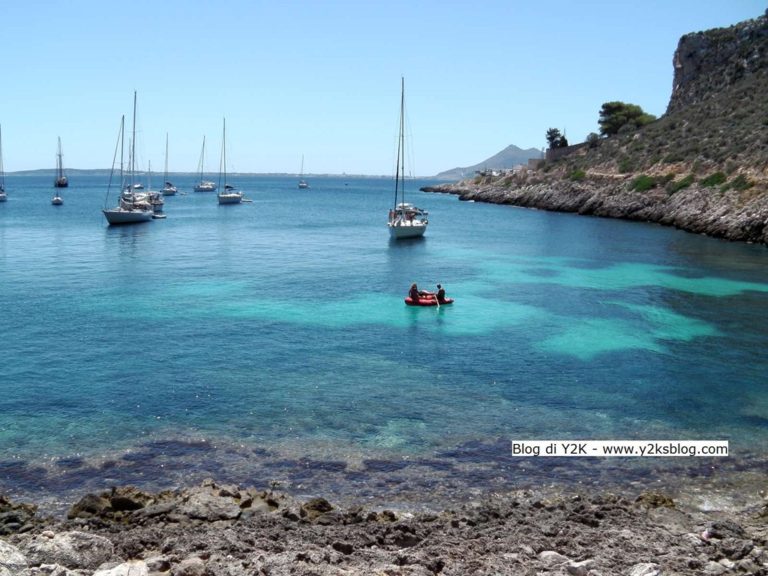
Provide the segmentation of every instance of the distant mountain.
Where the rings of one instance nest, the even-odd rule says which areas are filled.
[[[535,148],[531,148],[524,150],[514,145],[511,145],[500,152],[482,162],[472,166],[464,167],[459,167],[439,173],[434,177],[440,179],[453,180],[457,180],[473,176],[475,171],[492,170],[510,169],[522,164],[527,164],[529,159],[537,159],[542,157],[542,151]]]

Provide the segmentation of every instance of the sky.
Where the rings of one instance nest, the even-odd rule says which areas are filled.
[[[206,173],[218,172],[225,117],[228,172],[299,173],[303,156],[305,173],[393,175],[396,157],[401,77],[405,78],[407,173],[420,177],[479,163],[511,144],[524,148],[544,148],[547,128],[559,128],[573,144],[598,131],[597,121],[602,103],[616,100],[636,104],[655,116],[664,115],[672,90],[674,52],[681,36],[758,17],[768,9],[767,0],[551,0],[545,3],[514,0],[306,0],[133,0],[124,4],[108,0],[0,0],[2,19],[0,117],[5,172],[55,167],[57,137],[61,137],[65,168],[110,168],[122,114],[131,126],[134,90],[138,95],[136,123],[136,163],[162,173],[168,134],[170,171],[196,172],[206,136]]]

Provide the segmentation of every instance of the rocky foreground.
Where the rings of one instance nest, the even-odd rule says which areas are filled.
[[[196,488],[150,494],[128,487],[85,496],[71,508],[66,519],[38,518],[34,505],[14,503],[0,496],[0,575],[199,576],[279,575],[298,574],[329,575],[532,575],[545,574],[578,576],[619,575],[636,576],[671,575],[768,574],[768,522],[764,509],[714,513],[679,509],[668,496],[648,492],[635,499],[612,495],[550,495],[522,492],[491,498],[438,513],[399,513],[358,508],[338,509],[322,498],[302,502],[280,493],[220,485],[208,480]]]
[[[502,178],[482,183],[467,180],[455,183],[424,187],[423,191],[457,194],[461,200],[504,204],[555,211],[656,223],[728,240],[768,244],[768,195],[732,190],[714,193],[711,189],[695,185],[670,195],[664,188],[656,188],[642,192],[631,190],[631,178],[607,174],[603,176],[593,175],[582,181],[555,178],[544,181],[523,178],[519,180]]]

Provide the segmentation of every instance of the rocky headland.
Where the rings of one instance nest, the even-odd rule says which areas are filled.
[[[606,217],[652,222],[725,239],[768,244],[768,99],[768,14],[727,28],[689,34],[682,38],[673,57],[674,74],[673,89],[666,115],[638,129],[621,130],[615,135],[548,152],[547,159],[516,170],[484,174],[456,183],[425,187],[425,191],[457,194],[463,199]]]
[[[423,187],[423,191],[456,194],[461,200],[475,201],[597,216],[656,223],[724,239],[768,244],[768,194],[761,194],[746,202],[739,191],[732,190],[715,195],[707,188],[693,185],[670,196],[663,188],[640,192],[632,190],[632,176],[591,174],[581,181],[573,181],[563,178],[541,176],[532,172],[504,178],[487,178]]]
[[[66,518],[38,517],[36,506],[11,502],[0,497],[0,576],[139,576],[146,575],[197,576],[283,575],[287,574],[413,576],[485,574],[507,575],[542,574],[579,576],[622,575],[630,576],[724,574],[768,574],[768,523],[764,506],[715,512],[684,508],[663,493],[645,492],[634,498],[619,495],[520,491],[457,504],[454,510],[412,513],[337,507],[322,498],[301,501],[281,493],[219,484],[211,480],[192,488],[150,494],[128,486],[85,496],[71,507]]]

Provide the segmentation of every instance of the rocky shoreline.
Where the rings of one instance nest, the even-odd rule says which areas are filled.
[[[131,487],[116,488],[100,494],[88,494],[70,508],[66,519],[38,517],[35,505],[12,502],[0,496],[0,576],[123,576],[162,575],[180,576],[273,574],[417,576],[483,574],[513,575],[542,574],[580,576],[621,575],[768,574],[768,514],[764,505],[716,512],[682,506],[663,493],[645,492],[635,497],[605,493],[519,491],[463,502],[445,511],[412,513],[356,507],[338,508],[321,497],[302,501],[279,492],[219,484],[209,479],[199,486],[150,494]]]
[[[547,210],[655,223],[678,228],[686,231],[734,241],[768,244],[768,195],[750,195],[749,191],[730,190],[722,192],[694,185],[670,194],[662,187],[640,192],[631,189],[631,176],[593,175],[586,179],[577,181],[555,178],[539,181],[534,178],[499,178],[477,182],[470,180],[423,187],[421,191],[456,194],[461,200],[503,204]]]

